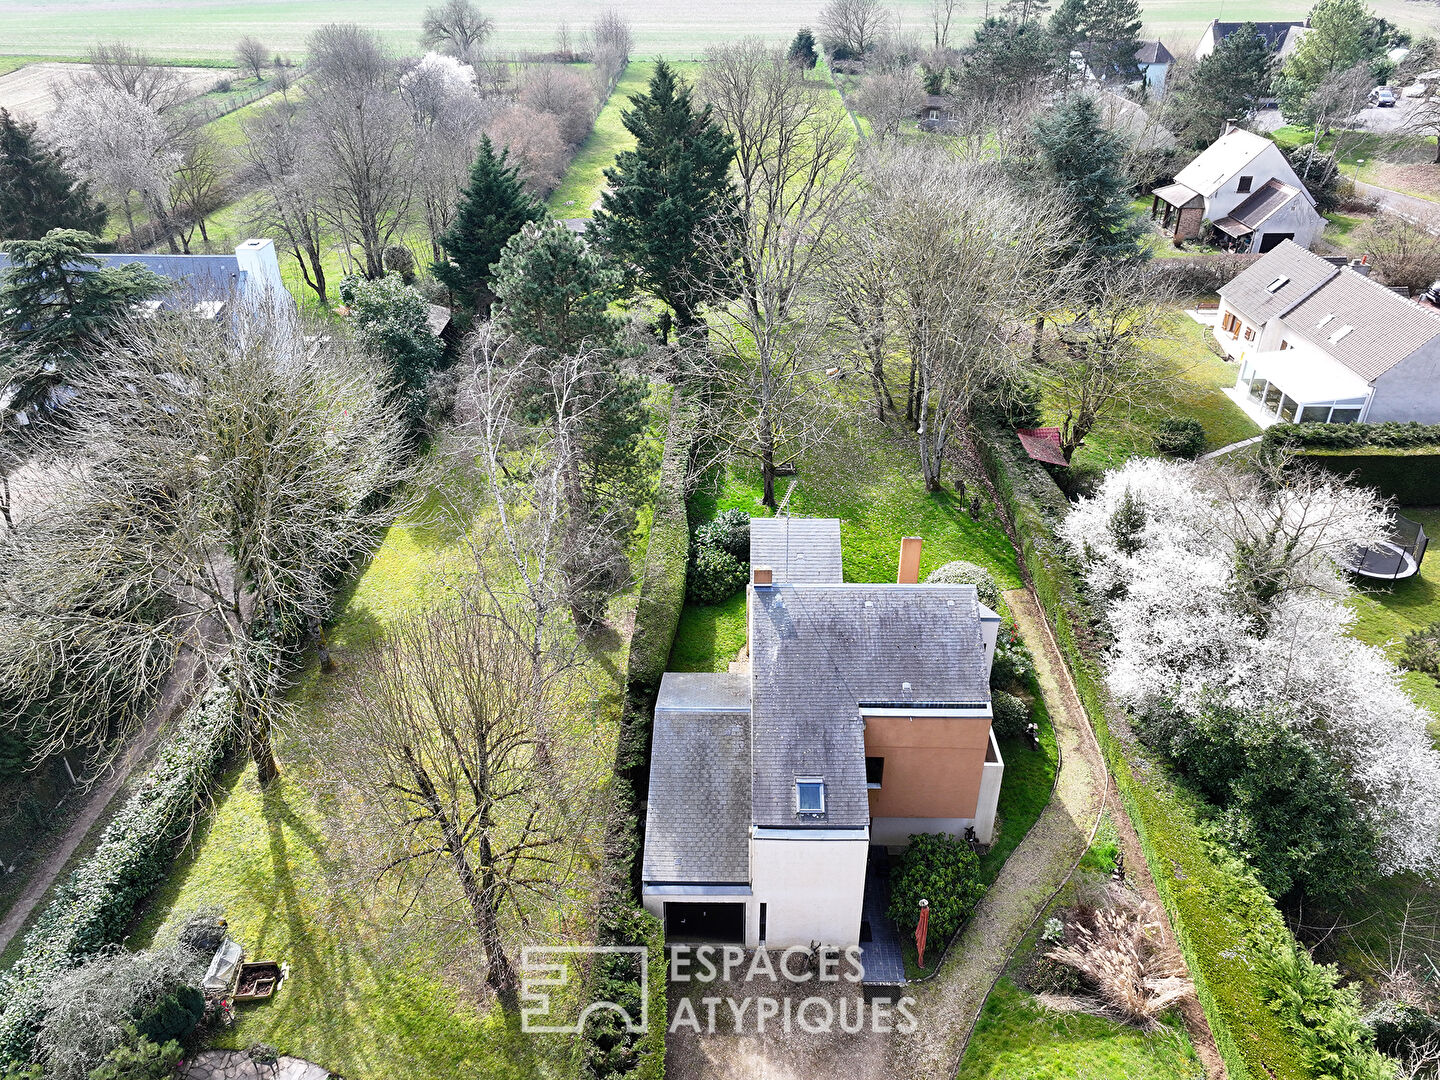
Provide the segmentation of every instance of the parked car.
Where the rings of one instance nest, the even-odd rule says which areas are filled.
[[[1367,106],[1377,108],[1395,107],[1397,100],[1397,94],[1393,89],[1387,86],[1380,86],[1371,91]]]

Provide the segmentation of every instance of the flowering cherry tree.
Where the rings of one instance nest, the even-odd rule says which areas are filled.
[[[1343,771],[1360,812],[1379,837],[1375,858],[1384,872],[1440,873],[1440,757],[1426,728],[1432,717],[1409,698],[1395,667],[1381,651],[1350,637],[1349,583],[1342,569],[1343,556],[1355,546],[1374,542],[1387,534],[1387,507],[1371,490],[1351,487],[1322,472],[1271,467],[1249,472],[1184,462],[1140,460],[1108,474],[1094,498],[1082,501],[1061,525],[1062,536],[1080,558],[1085,582],[1104,610],[1111,639],[1107,683],[1120,702],[1142,717],[1163,710],[1184,719],[1218,707],[1288,725]]]

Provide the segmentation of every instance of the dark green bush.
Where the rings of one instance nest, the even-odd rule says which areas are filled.
[[[995,653],[992,664],[990,683],[993,688],[1011,688],[1021,685],[1034,670],[1033,659],[1011,620],[1005,619],[999,630]]]
[[[1265,431],[1264,444],[1268,447],[1279,445],[1331,449],[1383,448],[1400,449],[1440,446],[1440,425],[1426,425],[1415,422],[1386,422],[1339,424],[1317,423],[1277,424]]]
[[[1339,900],[1373,879],[1377,870],[1372,853],[1378,840],[1348,794],[1341,772],[1278,716],[1247,716],[1215,709],[1197,720],[1160,714],[1136,720],[1137,733],[1149,745],[1159,750],[1213,807],[1209,820],[1219,838],[1247,861],[1268,891],[1277,898],[1293,894],[1320,900]]]
[[[719,604],[727,599],[746,584],[748,573],[747,567],[722,548],[697,545],[693,550],[693,557],[687,576],[687,598],[690,602],[707,605]]]
[[[1406,668],[1440,678],[1440,623],[1435,623],[1421,630],[1414,631],[1407,635],[1403,644],[1403,661]]]
[[[1185,459],[1194,459],[1204,452],[1206,441],[1204,429],[1200,422],[1192,418],[1168,417],[1160,421],[1153,436],[1153,446],[1157,452]]]
[[[992,727],[997,739],[1012,739],[1021,737],[1030,718],[1030,707],[1026,700],[1016,695],[1001,691],[993,691],[992,696],[992,708],[993,714]]]
[[[158,1044],[141,1033],[116,1047],[107,1057],[104,1063],[90,1073],[90,1080],[166,1080],[172,1076],[184,1055],[182,1047],[174,1040]]]
[[[173,1040],[185,1040],[195,1029],[205,1013],[205,999],[200,990],[190,986],[181,986],[164,996],[152,1011],[137,1021],[136,1030],[158,1044]]]
[[[1000,590],[992,574],[987,569],[976,564],[961,560],[956,560],[943,564],[926,577],[926,583],[949,584],[971,584],[976,586],[978,597],[981,603],[998,612],[1001,606]]]
[[[1011,429],[1037,427],[1042,419],[1041,406],[1042,391],[1037,383],[1027,380],[1007,386],[996,401],[983,407],[986,415],[995,422]]]
[[[919,901],[926,898],[930,905],[928,936],[933,952],[943,948],[984,894],[985,888],[980,879],[978,859],[969,844],[947,833],[910,835],[908,846],[891,872],[891,900],[887,914],[905,936],[918,921]]]
[[[743,510],[736,508],[721,512],[711,521],[696,528],[695,540],[697,545],[717,547],[727,552],[739,562],[748,564],[750,557],[750,516]]]
[[[1395,1002],[1382,1002],[1367,1013],[1363,1019],[1374,1035],[1377,1050],[1389,1056],[1411,1063],[1425,1045],[1440,1046],[1440,1017],[1431,1015],[1419,1007]]]

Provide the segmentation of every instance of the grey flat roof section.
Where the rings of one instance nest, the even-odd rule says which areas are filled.
[[[748,678],[742,674],[665,674],[655,712],[642,876],[646,882],[679,883],[745,883],[749,881],[749,829],[751,813],[751,749]]]
[[[1340,273],[1339,268],[1291,241],[1286,240],[1248,267],[1220,289],[1220,294],[1226,302],[1257,323],[1263,323],[1290,310]],[[1272,292],[1269,287],[1280,278],[1288,279]]]
[[[837,584],[843,582],[840,524],[838,519],[783,517],[751,519],[750,555],[752,568],[765,565],[773,570],[775,583],[820,583]]]
[[[794,828],[810,825],[829,828],[868,825],[869,807],[864,772],[863,726],[857,713],[861,704],[989,702],[990,698],[976,591],[971,585],[850,585],[759,586],[751,593],[752,734],[753,742],[752,812],[755,825]],[[802,821],[795,811],[795,780],[800,777],[820,777],[826,781],[826,814],[823,821]]]

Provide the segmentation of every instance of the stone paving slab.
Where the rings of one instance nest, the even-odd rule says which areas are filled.
[[[330,1071],[316,1064],[289,1056],[281,1056],[274,1065],[256,1064],[245,1051],[230,1051],[208,1050],[200,1053],[191,1061],[182,1076],[182,1080],[329,1080]]]

